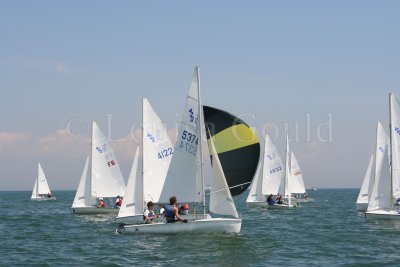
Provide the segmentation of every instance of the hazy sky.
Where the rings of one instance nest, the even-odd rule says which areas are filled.
[[[290,143],[302,169],[306,187],[360,188],[371,153],[374,151],[376,124],[379,119],[388,128],[388,94],[390,90],[400,97],[400,1],[76,1],[72,2],[52,1],[0,1],[0,190],[32,190],[37,171],[37,162],[41,163],[52,189],[76,189],[90,148],[86,130],[91,121],[97,121],[104,133],[116,141],[111,142],[119,159],[123,174],[127,180],[134,154],[134,146],[130,134],[132,127],[141,121],[141,98],[147,96],[160,117],[171,129],[179,121],[194,67],[200,65],[203,104],[214,106],[241,116],[247,123],[257,128],[261,139],[266,130],[273,136],[283,156],[283,130],[286,122],[289,126],[289,137],[294,140],[298,124],[298,138]],[[108,134],[108,120],[111,116],[112,125]]]

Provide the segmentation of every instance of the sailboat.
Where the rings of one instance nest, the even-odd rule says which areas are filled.
[[[251,185],[251,187],[246,203],[249,206],[263,206],[267,205],[266,198],[265,196],[274,195],[278,195],[279,188],[283,175],[283,170],[282,161],[278,153],[276,146],[272,142],[269,136],[266,134],[264,148],[263,167],[258,168],[257,173]]]
[[[389,105],[390,127],[389,144],[384,144],[384,146],[378,148],[376,152],[375,169],[375,180],[369,201],[368,208],[365,214],[366,219],[393,219],[397,220],[400,219],[399,204],[398,200],[400,196],[400,175],[399,171],[400,163],[400,104],[396,97],[391,92],[389,95]]]
[[[114,213],[118,213],[119,209],[115,205],[115,201],[116,197],[123,197],[125,192],[125,182],[122,176],[119,165],[112,148],[105,137],[100,130],[96,122],[93,122],[92,128],[91,151],[91,158],[87,157],[85,165],[77,191],[71,209],[70,207],[72,213],[81,214],[93,214]],[[100,202],[101,200],[105,201],[107,207],[99,207]]]
[[[367,168],[363,182],[356,203],[356,210],[360,211],[364,211],[367,210],[368,206],[368,195],[369,197],[368,191],[370,187],[370,181],[373,181],[375,176],[372,169],[373,169],[374,159],[374,155],[372,154]]]
[[[211,187],[209,209],[211,213],[229,216],[232,218],[223,217],[217,218],[213,217],[205,211],[205,197],[203,164],[204,166],[202,141],[204,124],[202,119],[203,115],[200,94],[200,82],[199,67],[196,67],[193,76],[192,81],[184,110],[180,127],[178,133],[178,138],[175,144],[174,152],[160,197],[159,203],[167,203],[171,196],[175,195],[180,203],[194,203],[194,214],[193,219],[185,223],[178,222],[174,223],[158,222],[150,224],[132,224],[122,225],[117,229],[117,233],[170,233],[193,232],[220,232],[239,233],[242,221],[237,212],[225,175],[219,156],[217,152],[212,137],[209,141],[210,153],[212,157],[213,174],[211,181]],[[202,211],[197,213],[197,203],[201,203]]]
[[[376,140],[375,155],[369,165],[364,179],[363,184],[358,197],[356,206],[357,210],[364,211],[368,209],[369,200],[370,200],[373,188],[376,178],[380,175],[382,168],[382,160],[383,156],[384,148],[389,143],[389,139],[381,123],[379,121],[377,125],[376,136]]]
[[[173,153],[172,144],[168,135],[167,130],[147,99],[143,97],[143,121],[142,150],[138,145],[133,163],[127,186],[126,193],[117,217],[116,221],[120,223],[139,223],[143,221],[143,212],[145,208],[145,204],[150,201],[154,203],[159,202],[161,191],[163,187]]]
[[[281,203],[274,203],[273,205],[269,205],[269,208],[289,208],[293,207],[291,198],[292,192],[292,178],[291,171],[289,143],[288,135],[286,132],[286,140],[285,161],[285,166],[283,178],[280,185],[279,190],[279,194],[285,199],[287,200],[280,204]]]
[[[35,181],[34,187],[32,193],[31,200],[54,200],[57,198],[52,195],[48,183],[40,163],[38,163],[38,174]]]

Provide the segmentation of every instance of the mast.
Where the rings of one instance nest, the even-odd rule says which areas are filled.
[[[143,204],[143,208],[146,206],[144,202],[145,202],[144,199],[144,171],[145,173],[144,166],[144,148],[145,150],[144,143],[145,136],[144,129],[144,97],[142,97],[142,149],[141,154],[142,158],[141,162],[142,166],[142,173],[141,177],[142,181],[142,190],[141,188],[142,194],[142,200],[141,200]],[[141,211],[144,212],[144,211],[145,210]],[[140,157],[140,154],[139,155]]]
[[[392,155],[394,150],[393,147],[393,141],[392,134],[393,136],[392,125],[392,109],[391,105],[392,93],[389,93],[389,129],[390,133],[389,137],[390,141],[390,170],[391,184],[390,182],[391,188],[391,205],[393,201],[393,164]],[[386,151],[385,152],[386,154]]]
[[[285,164],[286,162],[285,170],[286,168],[285,176],[285,195],[288,194],[288,206],[292,205],[291,204],[291,189],[290,187],[291,185],[289,180],[290,176],[290,171],[289,169],[291,164],[289,161],[289,147],[288,132],[286,132],[286,147]],[[286,192],[286,190],[287,188],[289,192]]]
[[[39,182],[40,168],[40,163],[38,163],[38,172],[36,180],[37,185],[36,188],[36,197],[39,197]]]
[[[199,66],[196,66],[197,78],[197,82],[198,98],[199,96],[198,103],[199,108],[198,106],[199,125],[198,123],[199,129],[199,143],[200,163],[200,175],[201,179],[202,195],[202,203],[203,211],[204,219],[206,214],[205,199],[204,180],[203,165],[204,165],[203,152],[202,140],[203,132],[202,126],[203,118],[202,114],[203,114],[201,101],[200,84],[200,73]]]
[[[90,204],[92,204],[92,190],[93,176],[92,178],[93,172],[93,144],[94,126],[95,122],[93,122],[92,125],[91,143],[91,155],[90,162],[91,160],[90,169],[90,173],[89,177],[90,181],[89,185],[90,187],[89,191],[90,193]],[[86,194],[86,191],[85,192]]]

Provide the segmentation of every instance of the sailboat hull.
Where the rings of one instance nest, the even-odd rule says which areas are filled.
[[[43,201],[56,200],[56,197],[49,197],[51,198],[45,197],[32,197],[31,200],[36,201]]]
[[[356,210],[359,211],[366,211],[368,208],[368,203],[356,203]]]
[[[139,215],[135,215],[122,217],[116,217],[115,219],[117,223],[124,224],[139,224],[143,222],[143,214]]]
[[[365,212],[365,218],[368,220],[400,220],[400,212],[397,210],[384,210],[380,209],[382,210],[377,210],[369,211]]]
[[[118,208],[106,208],[88,207],[70,207],[71,213],[78,214],[118,214],[119,210]]]
[[[297,206],[298,205],[279,204],[275,204],[271,205],[268,205],[268,208],[271,209],[278,209],[289,208],[293,208]]]
[[[246,206],[251,207],[263,207],[267,208],[268,207],[268,203],[265,201],[254,201],[252,202],[246,202]]]
[[[193,221],[190,221],[187,223],[178,222],[174,223],[162,223],[146,224],[126,225],[122,225],[117,229],[117,233],[152,233],[171,234],[191,232],[210,233],[240,233],[241,227],[242,219],[218,218],[212,218],[210,219],[205,219]]]

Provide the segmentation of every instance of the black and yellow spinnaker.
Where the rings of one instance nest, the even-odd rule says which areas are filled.
[[[232,196],[239,195],[248,188],[256,172],[260,156],[260,144],[256,133],[241,119],[227,112],[208,106],[203,106],[205,127],[208,143],[210,148],[210,134],[211,134],[229,187],[231,192]]]

